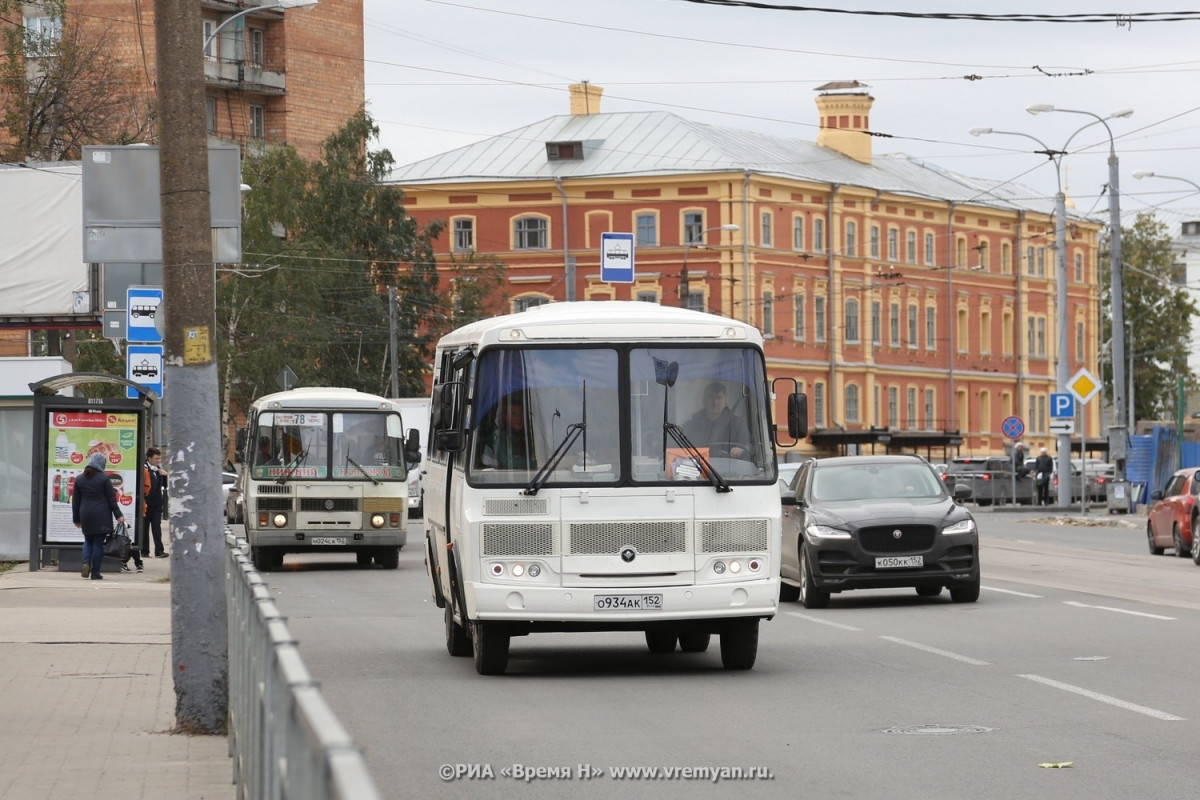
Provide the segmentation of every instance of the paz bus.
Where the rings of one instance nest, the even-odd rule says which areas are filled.
[[[359,566],[375,563],[390,570],[398,568],[400,550],[406,543],[408,490],[406,460],[416,460],[417,438],[413,430],[406,440],[400,408],[394,401],[349,389],[304,387],[267,395],[256,400],[248,411],[248,425],[238,431],[238,459],[242,464],[227,519],[244,525],[254,567],[265,572],[278,568],[287,552],[355,552]]]
[[[472,656],[479,674],[502,674],[507,668],[511,637],[551,631],[641,631],[651,652],[705,652],[716,633],[724,669],[749,670],[756,660],[760,620],[773,617],[778,604],[781,507],[777,484],[776,445],[790,446],[807,433],[806,402],[793,381],[786,402],[788,442],[778,443],[760,333],[750,325],[709,314],[641,302],[603,301],[550,304],[464,326],[440,339],[435,356],[425,480],[426,561],[433,599],[444,612],[446,647],[451,656]]]

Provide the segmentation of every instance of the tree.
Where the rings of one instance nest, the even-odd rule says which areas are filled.
[[[1177,378],[1182,375],[1189,386],[1195,386],[1196,376],[1190,372],[1187,362],[1192,320],[1200,311],[1177,276],[1168,227],[1149,213],[1141,213],[1136,218],[1132,228],[1122,228],[1122,251],[1125,264],[1124,281],[1124,316],[1126,324],[1127,357],[1132,359],[1131,377],[1135,390],[1131,400],[1135,419],[1175,419]],[[1111,309],[1111,285],[1107,274],[1102,293],[1106,307]],[[1111,312],[1104,315],[1105,339],[1111,338]],[[1112,388],[1110,375],[1106,382],[1110,397]]]
[[[38,26],[3,25],[0,58],[0,107],[3,111],[3,128],[8,137],[0,151],[0,158],[6,161],[38,160],[43,161],[80,160],[83,146],[90,144],[128,144],[152,138],[155,108],[153,93],[142,88],[134,67],[121,61],[115,54],[117,38],[113,30],[95,19],[64,21],[64,0],[50,0],[40,5],[44,16],[28,18]],[[0,16],[22,11],[22,4],[13,0],[0,0]]]
[[[433,245],[444,226],[439,222],[422,228],[404,211],[402,191],[381,183],[393,160],[388,150],[370,151],[367,145],[378,136],[378,128],[363,110],[325,142],[320,160],[305,162],[289,147],[272,148],[244,163],[243,180],[250,188],[245,201],[243,248],[246,263],[220,269],[217,306],[220,340],[224,431],[229,429],[233,409],[244,408],[257,397],[279,389],[278,378],[286,367],[297,375],[296,385],[343,386],[384,395],[390,393],[390,315],[394,313],[398,332],[397,367],[401,396],[424,395],[434,341],[455,322],[454,297],[443,296]],[[493,288],[499,284],[496,263],[468,261],[454,277]],[[487,303],[467,291],[466,310],[480,315]],[[388,287],[397,289],[395,309],[388,308]]]

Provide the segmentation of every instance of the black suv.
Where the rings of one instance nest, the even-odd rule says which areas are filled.
[[[971,514],[960,503],[971,495],[969,486],[955,486],[953,497],[932,467],[919,456],[858,456],[818,459],[804,464],[780,499],[784,505],[780,600],[800,600],[806,608],[823,608],[829,605],[831,594],[853,589],[913,587],[922,597],[934,597],[948,586],[954,602],[975,602],[981,592],[977,526]]]

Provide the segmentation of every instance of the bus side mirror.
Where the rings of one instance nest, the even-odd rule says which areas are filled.
[[[247,430],[245,427],[240,427],[236,430],[234,460],[238,463],[242,463],[242,454],[246,446]]]
[[[789,435],[796,440],[808,436],[808,420],[807,397],[804,393],[797,392],[789,395],[787,403],[788,427]]]
[[[441,430],[436,432],[434,441],[437,450],[452,453],[461,453],[465,448],[466,440],[462,431],[456,430]]]
[[[408,430],[404,448],[405,459],[408,464],[413,465],[417,464],[421,459],[419,433],[418,429],[413,428]]]

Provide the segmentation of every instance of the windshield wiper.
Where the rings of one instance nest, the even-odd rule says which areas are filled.
[[[586,429],[586,422],[571,423],[567,428],[564,437],[550,455],[545,464],[534,476],[526,486],[522,493],[526,495],[535,495],[545,483],[553,471],[566,454],[575,441]]]
[[[724,493],[732,490],[727,481],[718,473],[705,456],[701,452],[686,436],[680,426],[673,422],[667,421],[664,425],[664,432],[669,435],[694,458],[708,476],[718,493]]]
[[[283,485],[286,479],[290,479],[298,467],[306,458],[308,450],[306,449],[298,453],[285,467],[287,470],[286,474],[280,476],[276,481],[278,485]]]
[[[381,482],[373,476],[369,474],[365,468],[347,454],[346,459],[347,462],[356,467],[365,475],[372,480],[375,485],[381,485]]]

